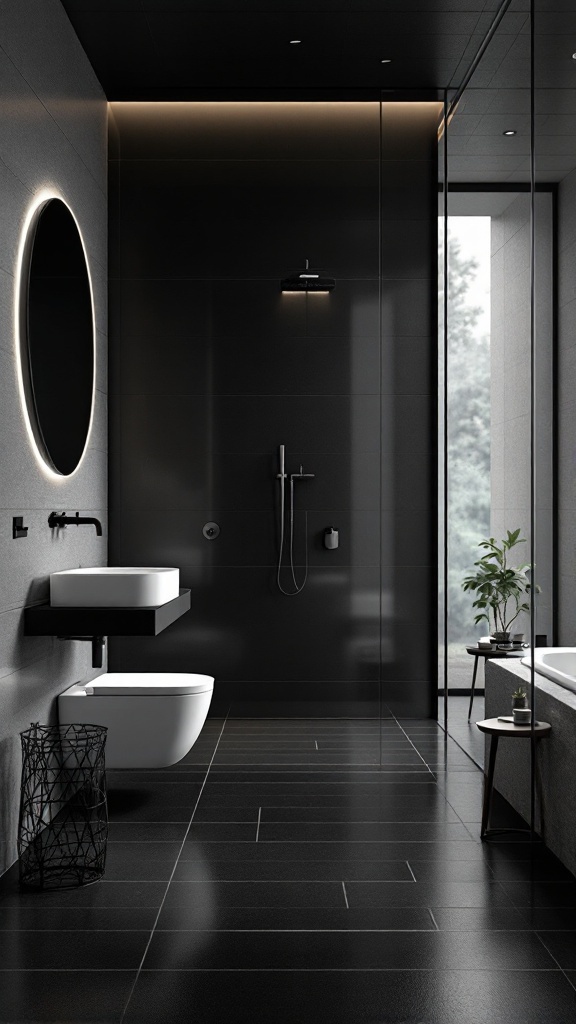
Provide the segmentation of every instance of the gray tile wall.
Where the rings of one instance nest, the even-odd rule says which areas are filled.
[[[53,722],[56,695],[76,680],[93,675],[89,645],[22,636],[22,607],[47,599],[49,572],[88,564],[107,564],[107,213],[107,106],[101,88],[58,0],[20,0],[2,7],[0,43],[0,76],[2,95],[0,114],[0,418],[2,440],[0,458],[0,872],[15,860],[20,768],[19,732],[33,721]],[[75,212],[85,239],[95,295],[97,336],[97,390],[94,422],[87,454],[78,472],[68,480],[55,481],[43,473],[30,447],[24,424],[17,385],[14,346],[15,280],[19,240],[26,212],[36,193],[47,187],[57,188]],[[47,525],[47,516],[54,509],[94,514],[103,521],[104,536],[98,539],[93,528],[69,528],[53,535]],[[30,530],[26,539],[12,540],[12,516],[21,514]],[[67,359],[64,350],[56,358]]]
[[[500,216],[492,218],[491,304],[491,532],[499,540],[509,530],[520,528],[527,543],[518,548],[513,564],[530,561],[531,512],[530,507],[530,409],[531,405],[530,336],[530,195],[520,192]],[[536,580],[542,591],[536,600],[536,632],[552,636],[553,580],[553,489],[552,378],[553,356],[552,333],[552,249],[553,239],[552,198],[550,193],[538,193],[535,198],[536,262],[536,458],[537,495],[536,500]],[[529,617],[521,614],[514,626],[515,631],[529,633]]]
[[[561,646],[576,646],[576,380],[576,170],[559,183],[558,194],[558,434],[558,640]]]

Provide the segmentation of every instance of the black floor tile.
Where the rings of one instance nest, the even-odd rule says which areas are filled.
[[[189,821],[191,815],[201,790],[201,783],[192,782],[176,783],[148,783],[143,776],[137,783],[120,785],[116,783],[108,788],[108,809],[110,821],[126,822],[141,821],[153,822],[166,821]]]
[[[180,844],[183,840],[188,827],[188,820],[173,822],[109,822],[109,846],[115,842],[124,843],[128,842],[141,843],[149,842],[156,843]]]
[[[254,842],[256,837],[257,821],[245,822],[224,821],[214,822],[197,822],[194,818],[187,837],[190,841],[245,842]]]
[[[25,971],[3,972],[0,978],[0,1023],[5,1024],[84,1024],[119,1024],[120,1018],[136,976],[136,972],[116,970],[108,971]]]
[[[380,765],[374,763],[333,763],[326,765],[307,763],[288,765],[264,765],[247,763],[237,764],[215,764],[210,771],[209,780],[211,785],[232,782],[236,784],[278,784],[287,783],[301,786],[310,783],[328,785],[347,783],[370,785],[405,781],[411,784],[419,781],[434,780],[434,774],[421,762],[410,764],[384,764]]]
[[[249,822],[253,824],[255,830],[258,819],[260,807],[256,805],[250,806],[241,806],[231,803],[224,805],[218,805],[214,806],[201,800],[199,805],[195,812],[193,822],[196,825],[200,823],[211,822],[220,823],[225,822],[244,823]]]
[[[472,908],[446,908],[434,906],[431,909],[434,920],[441,931],[451,930],[460,931],[516,931],[529,930],[530,928],[523,913],[519,910],[506,906],[488,906]]]
[[[567,970],[576,971],[576,930],[572,931],[544,931],[539,934],[542,941],[547,950],[561,968]]]
[[[384,906],[397,907],[406,906],[453,907],[499,907],[510,904],[498,883],[492,882],[423,882],[410,885],[391,882],[349,882],[346,887],[350,907],[359,908],[363,907]]]
[[[368,842],[397,841],[401,842],[444,841],[472,841],[470,834],[462,823],[430,822],[351,822],[347,823],[311,822],[301,823],[297,822],[283,823],[268,822],[264,820],[261,824],[259,833],[260,841],[281,842]]]
[[[141,962],[149,937],[149,931],[22,931],[0,931],[0,962],[3,970],[136,970]]]
[[[157,927],[161,930],[194,930],[271,931],[284,930],[297,932],[310,930],[331,931],[381,930],[386,931],[437,931],[428,908],[375,908],[347,909],[343,904],[339,908],[305,907],[243,908],[187,903],[186,904],[162,907]]]
[[[343,801],[337,806],[276,807],[262,807],[261,823],[282,822],[316,822],[344,823],[359,822],[459,822],[458,816],[443,800],[435,801],[430,798],[412,798],[408,796],[396,799],[391,796],[388,800],[382,795],[379,799],[361,804],[348,805]]]
[[[552,907],[554,908],[520,908],[518,912],[521,914],[527,925],[529,927],[538,931],[558,931],[562,930],[569,931],[574,931],[576,928],[576,910],[572,908]]]
[[[164,905],[168,908],[175,907],[205,907],[209,910],[220,906],[234,908],[314,907],[329,908],[337,908],[346,905],[342,884],[334,881],[322,882],[239,882],[217,881],[203,882],[173,881],[168,890]]]
[[[155,932],[144,962],[144,969],[181,970],[249,970],[257,963],[259,969],[292,971],[305,970],[439,970],[554,970],[556,965],[539,940],[530,932],[426,932],[420,933],[350,932],[346,933],[308,932],[299,934],[296,942],[293,934],[285,933],[179,932]]]
[[[448,882],[446,881],[461,882],[494,881],[494,876],[489,865],[484,861],[480,863],[475,861],[450,862],[441,860],[427,861],[415,860],[411,866],[416,880],[423,883]]]
[[[404,770],[415,764],[421,767],[422,763],[414,751],[396,751],[383,754],[381,761],[375,749],[370,756],[368,750],[349,751],[341,750],[297,752],[263,752],[231,750],[218,750],[211,769],[216,770],[223,766],[232,767],[258,766],[260,770],[287,767],[301,768],[306,771],[319,766],[324,771],[332,767],[344,768],[348,765],[365,765],[372,768],[380,764],[396,765]]]
[[[424,1022],[431,1024],[493,1024],[500,1021],[514,1024],[564,1024],[576,1016],[576,992],[561,972],[499,971],[457,971],[257,972],[218,973],[218,999],[214,998],[214,974],[210,972],[141,972],[125,1019],[127,1024],[168,1024],[188,1018],[191,1005],[202,1024],[222,1024],[222,1020],[253,1021],[254,1006],[266,1007],[267,1018],[277,1024],[292,1024],[303,1019],[303,1007],[308,1020],[320,1024],[357,1024]]]
[[[334,788],[325,787],[321,790],[310,794],[305,788],[293,787],[287,792],[278,792],[278,786],[239,787],[234,791],[222,791],[218,785],[207,784],[202,794],[199,807],[222,807],[255,805],[265,807],[305,808],[319,806],[324,808],[335,807],[343,808],[389,806],[404,806],[405,799],[408,806],[419,801],[421,807],[427,808],[446,807],[445,799],[433,780],[421,783],[399,784],[395,786],[385,784],[376,788],[362,789],[358,786]]]
[[[106,860],[105,879],[109,881],[146,881],[165,880],[169,879],[181,847],[181,843],[159,842],[113,842],[108,844]]]
[[[249,858],[256,860],[359,860],[407,860],[411,862],[419,860],[441,860],[482,862],[484,858],[483,847],[471,841],[434,842],[264,842],[260,841],[249,846]],[[188,839],[184,845],[181,860],[225,860],[246,859],[248,846],[242,843],[204,843]]]
[[[161,881],[128,882],[122,881],[117,882],[102,880],[86,887],[48,892],[36,893],[19,892],[15,887],[13,892],[3,893],[0,899],[0,913],[6,908],[16,907],[46,909],[57,907],[98,908],[118,908],[159,907],[166,890],[166,884]]]
[[[161,770],[107,770],[107,788],[110,793],[134,793],[134,801],[139,800],[144,796],[148,800],[157,797],[169,803],[181,803],[188,799],[190,794],[195,794],[204,780],[205,772],[196,770],[196,778],[190,778],[190,773],[183,775],[171,766]]]
[[[179,860],[174,877],[175,880],[202,881],[206,879],[215,879],[225,881],[320,881],[373,880],[414,882],[407,861],[373,861],[343,860],[301,861],[273,860],[269,861],[247,859],[223,861],[197,861]],[[470,869],[469,874],[478,877],[478,864],[463,864],[456,867]]]
[[[517,882],[501,881],[502,889],[513,905],[520,907],[547,908],[557,907],[562,908],[572,907],[576,909],[576,882]]]
[[[525,840],[514,842],[499,839],[493,842],[487,842],[483,846],[487,861],[491,864],[506,863],[515,861],[534,862],[541,860],[545,862],[550,855],[544,846],[532,844]]]
[[[490,864],[496,879],[503,881],[548,882],[561,881],[574,883],[574,877],[571,873],[562,863],[552,856],[542,856],[536,859],[523,861],[513,860],[503,860],[491,859]]]
[[[242,786],[250,786],[251,796],[260,793],[270,795],[272,786],[276,795],[305,792],[309,795],[323,795],[330,796],[348,794],[353,786],[358,795],[369,793],[375,787],[387,784],[396,788],[401,783],[411,786],[434,781],[434,777],[425,769],[416,768],[413,772],[369,771],[345,772],[290,773],[282,772],[271,773],[225,772],[210,773],[205,789],[206,795],[216,792],[235,796],[242,799]]]
[[[36,905],[23,907],[19,905],[0,909],[0,930],[73,931],[152,931],[158,911],[158,907],[146,907],[136,908],[128,907],[106,908],[94,907],[90,908],[44,907],[36,900]]]

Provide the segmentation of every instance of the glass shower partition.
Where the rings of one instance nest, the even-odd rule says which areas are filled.
[[[535,718],[536,696],[529,670],[520,664],[524,649],[478,649],[478,642],[488,644],[496,629],[524,635],[526,644],[535,641],[536,621],[533,598],[539,519],[535,516],[534,483],[536,460],[534,330],[535,230],[541,216],[548,231],[546,200],[536,199],[533,179],[531,16],[528,0],[515,4],[513,11],[502,5],[459,87],[447,96],[447,129],[439,142],[440,254],[439,321],[442,353],[438,411],[442,426],[439,465],[440,564],[444,606],[439,629],[439,721],[445,726],[447,751],[484,766],[485,741],[475,722],[511,715],[512,691],[524,686]],[[530,744],[500,743],[495,781],[502,797],[494,808],[496,825],[519,827],[533,824],[534,736]],[[488,606],[482,607],[479,575],[488,567],[476,564],[487,555],[489,567],[500,569],[500,560],[519,570],[518,588],[505,605],[503,588],[488,595]],[[476,685],[472,709],[470,703],[473,675]],[[549,561],[542,545],[543,565]]]

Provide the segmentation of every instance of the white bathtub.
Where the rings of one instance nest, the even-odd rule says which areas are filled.
[[[576,693],[576,648],[570,647],[549,648],[535,648],[534,653],[534,663],[535,671],[568,689]],[[528,656],[522,659],[522,663],[530,667],[532,659],[530,653]]]

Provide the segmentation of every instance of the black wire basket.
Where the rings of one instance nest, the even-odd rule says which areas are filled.
[[[29,729],[21,733],[23,759],[18,844],[20,885],[25,888],[43,890],[82,886],[102,878],[105,867],[108,822],[104,754],[107,728],[98,725],[75,724],[59,726],[42,726],[34,722]]]

